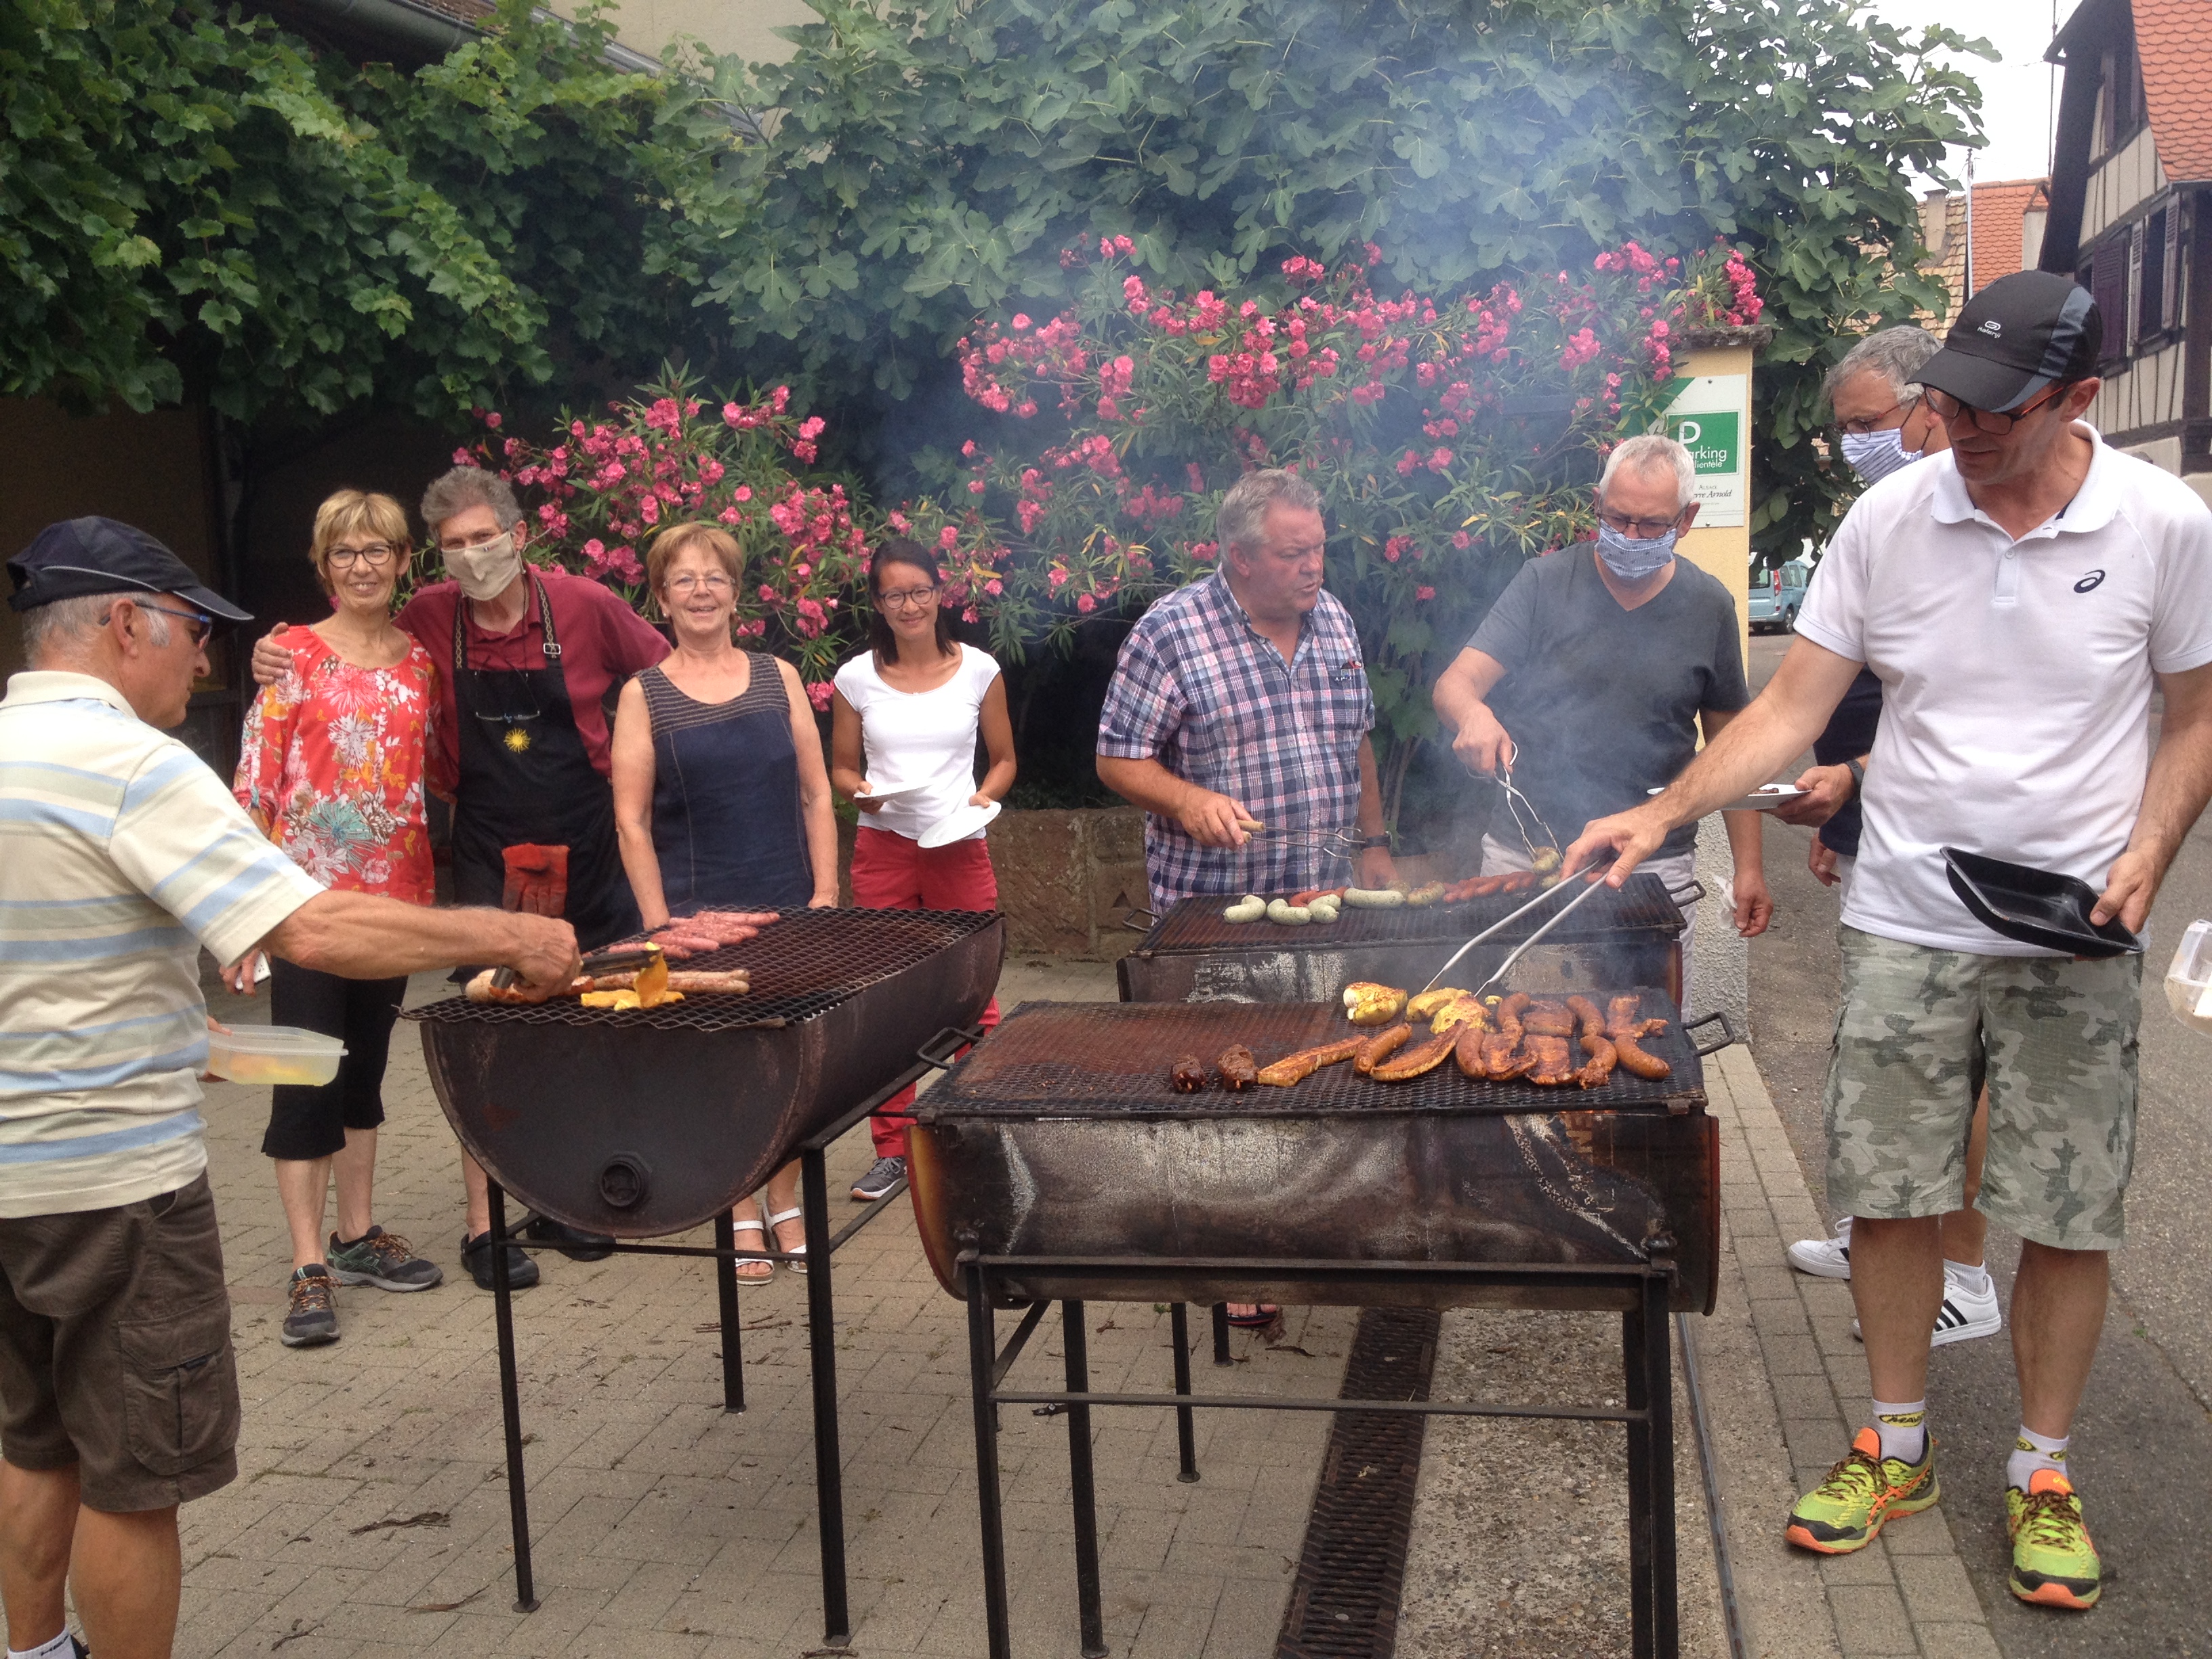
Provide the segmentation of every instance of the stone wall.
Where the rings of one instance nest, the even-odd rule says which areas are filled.
[[[990,850],[999,884],[1000,907],[1008,918],[1008,951],[1096,960],[1116,960],[1139,941],[1142,933],[1123,926],[1130,908],[1147,902],[1143,849],[1143,814],[1134,807],[1004,811],[988,830]],[[849,868],[853,826],[841,823],[841,872]]]

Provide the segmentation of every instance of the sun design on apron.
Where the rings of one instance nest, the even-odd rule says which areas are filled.
[[[531,737],[526,730],[519,726],[510,726],[504,735],[502,740],[504,745],[510,752],[519,755],[526,751],[531,745]]]

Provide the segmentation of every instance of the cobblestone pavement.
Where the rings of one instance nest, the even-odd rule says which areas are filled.
[[[515,1300],[539,1610],[515,1614],[490,1303],[459,1269],[459,1197],[453,1142],[430,1094],[410,1027],[396,1041],[380,1162],[378,1219],[447,1267],[447,1283],[420,1296],[342,1287],[338,1344],[296,1352],[278,1344],[289,1249],[258,1139],[267,1108],[262,1091],[213,1085],[207,1108],[246,1409],[240,1481],[184,1511],[185,1592],[179,1654],[359,1659],[387,1654],[802,1656],[822,1648],[803,1285],[787,1274],[741,1293],[748,1411],[721,1412],[714,1289],[704,1263],[630,1256],[585,1265],[540,1252],[544,1284]],[[1814,1229],[1813,1203],[1756,1070],[1741,1048],[1709,1061],[1709,1087],[1723,1129],[1724,1265],[1720,1310],[1697,1327],[1744,1622],[1754,1655],[1920,1654],[1963,1659],[1995,1651],[1940,1509],[1899,1527],[1860,1557],[1818,1563],[1780,1544],[1780,1516],[1796,1488],[1824,1470],[1864,1409],[1865,1379],[1844,1287],[1790,1276],[1782,1244]],[[930,1278],[902,1202],[837,1257],[838,1354],[855,1653],[966,1656],[983,1651],[963,1310]],[[1404,1653],[1626,1653],[1619,1432],[1432,1424],[1407,1582]],[[1096,1432],[1107,1632],[1116,1656],[1271,1655],[1329,1420],[1323,1413],[1200,1413],[1200,1484],[1178,1485],[1170,1415],[1101,1412]],[[1017,1651],[1025,1658],[1077,1651],[1063,1422],[1008,1409],[1001,1440]],[[1615,1333],[1602,1318],[1478,1313],[1449,1316],[1437,1392],[1504,1394],[1512,1374],[1586,1370],[1599,1397],[1618,1373]],[[1351,1310],[1294,1310],[1277,1346],[1237,1334],[1235,1366],[1197,1368],[1204,1389],[1333,1394],[1355,1323]],[[1677,1407],[1685,1653],[1726,1652],[1686,1410]],[[1166,1388],[1166,1313],[1137,1304],[1089,1309],[1095,1388]],[[1110,999],[1109,967],[1011,963],[1003,998]],[[866,1135],[851,1135],[831,1157],[832,1203],[870,1158]],[[1049,1323],[1016,1376],[1056,1381]],[[427,975],[412,1000],[444,994]]]

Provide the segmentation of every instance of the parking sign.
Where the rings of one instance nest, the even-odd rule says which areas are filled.
[[[1740,527],[1746,524],[1747,490],[1745,435],[1749,386],[1746,374],[1693,377],[1683,388],[1664,414],[1662,428],[1691,452],[1696,473],[1693,497],[1699,504],[1699,526]]]

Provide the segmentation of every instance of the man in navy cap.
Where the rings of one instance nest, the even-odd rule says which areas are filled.
[[[2121,1243],[2135,1127],[2141,955],[2087,957],[1994,931],[1971,913],[1946,878],[1947,846],[2084,879],[2101,890],[2092,919],[2140,930],[2171,860],[2212,793],[2212,512],[2179,479],[2109,447],[2082,419],[2095,397],[2102,320],[2090,295],[2061,275],[2027,271],[2002,277],[1973,297],[1917,379],[1952,447],[1874,485],[1854,504],[1822,562],[1790,653],[1765,693],[1656,801],[1589,825],[1566,856],[1572,866],[1618,848],[1617,882],[1679,824],[1766,780],[1817,734],[1863,663],[1881,679],[1885,708],[1864,781],[1862,849],[1842,915],[1844,1002],[1825,1098],[1830,1200],[1853,1220],[1850,1281],[1867,1349],[1875,1420],[1789,1518],[1790,1541],[1828,1554],[1863,1548],[1889,1519],[1929,1507],[1940,1496],[1924,1395],[1930,1334],[1944,1290],[1938,1218],[1960,1204],[1976,1059],[1985,1049],[1990,1130],[1978,1208],[2024,1239],[2010,1313],[2022,1413],[2004,1484],[2014,1595],[2041,1606],[2087,1608],[2101,1595],[2101,1570],[2065,1460],[2106,1310],[2111,1249]],[[2153,689],[2165,700],[2155,750],[2147,732]]]
[[[271,844],[198,757],[155,728],[179,724],[214,625],[247,620],[150,535],[106,518],[83,518],[51,526],[9,564],[29,671],[12,677],[0,709],[0,1571],[11,1655],[63,1659],[84,1652],[64,1622],[65,1577],[92,1644],[107,1659],[161,1659],[173,1642],[181,1571],[176,1507],[234,1479],[240,1407],[220,1240],[208,1182],[198,1078],[210,1057],[198,957],[203,945],[227,965],[261,948],[327,973],[374,980],[472,959],[511,965],[538,996],[568,984],[578,960],[566,921],[495,910],[432,911],[380,896],[324,890]]]

